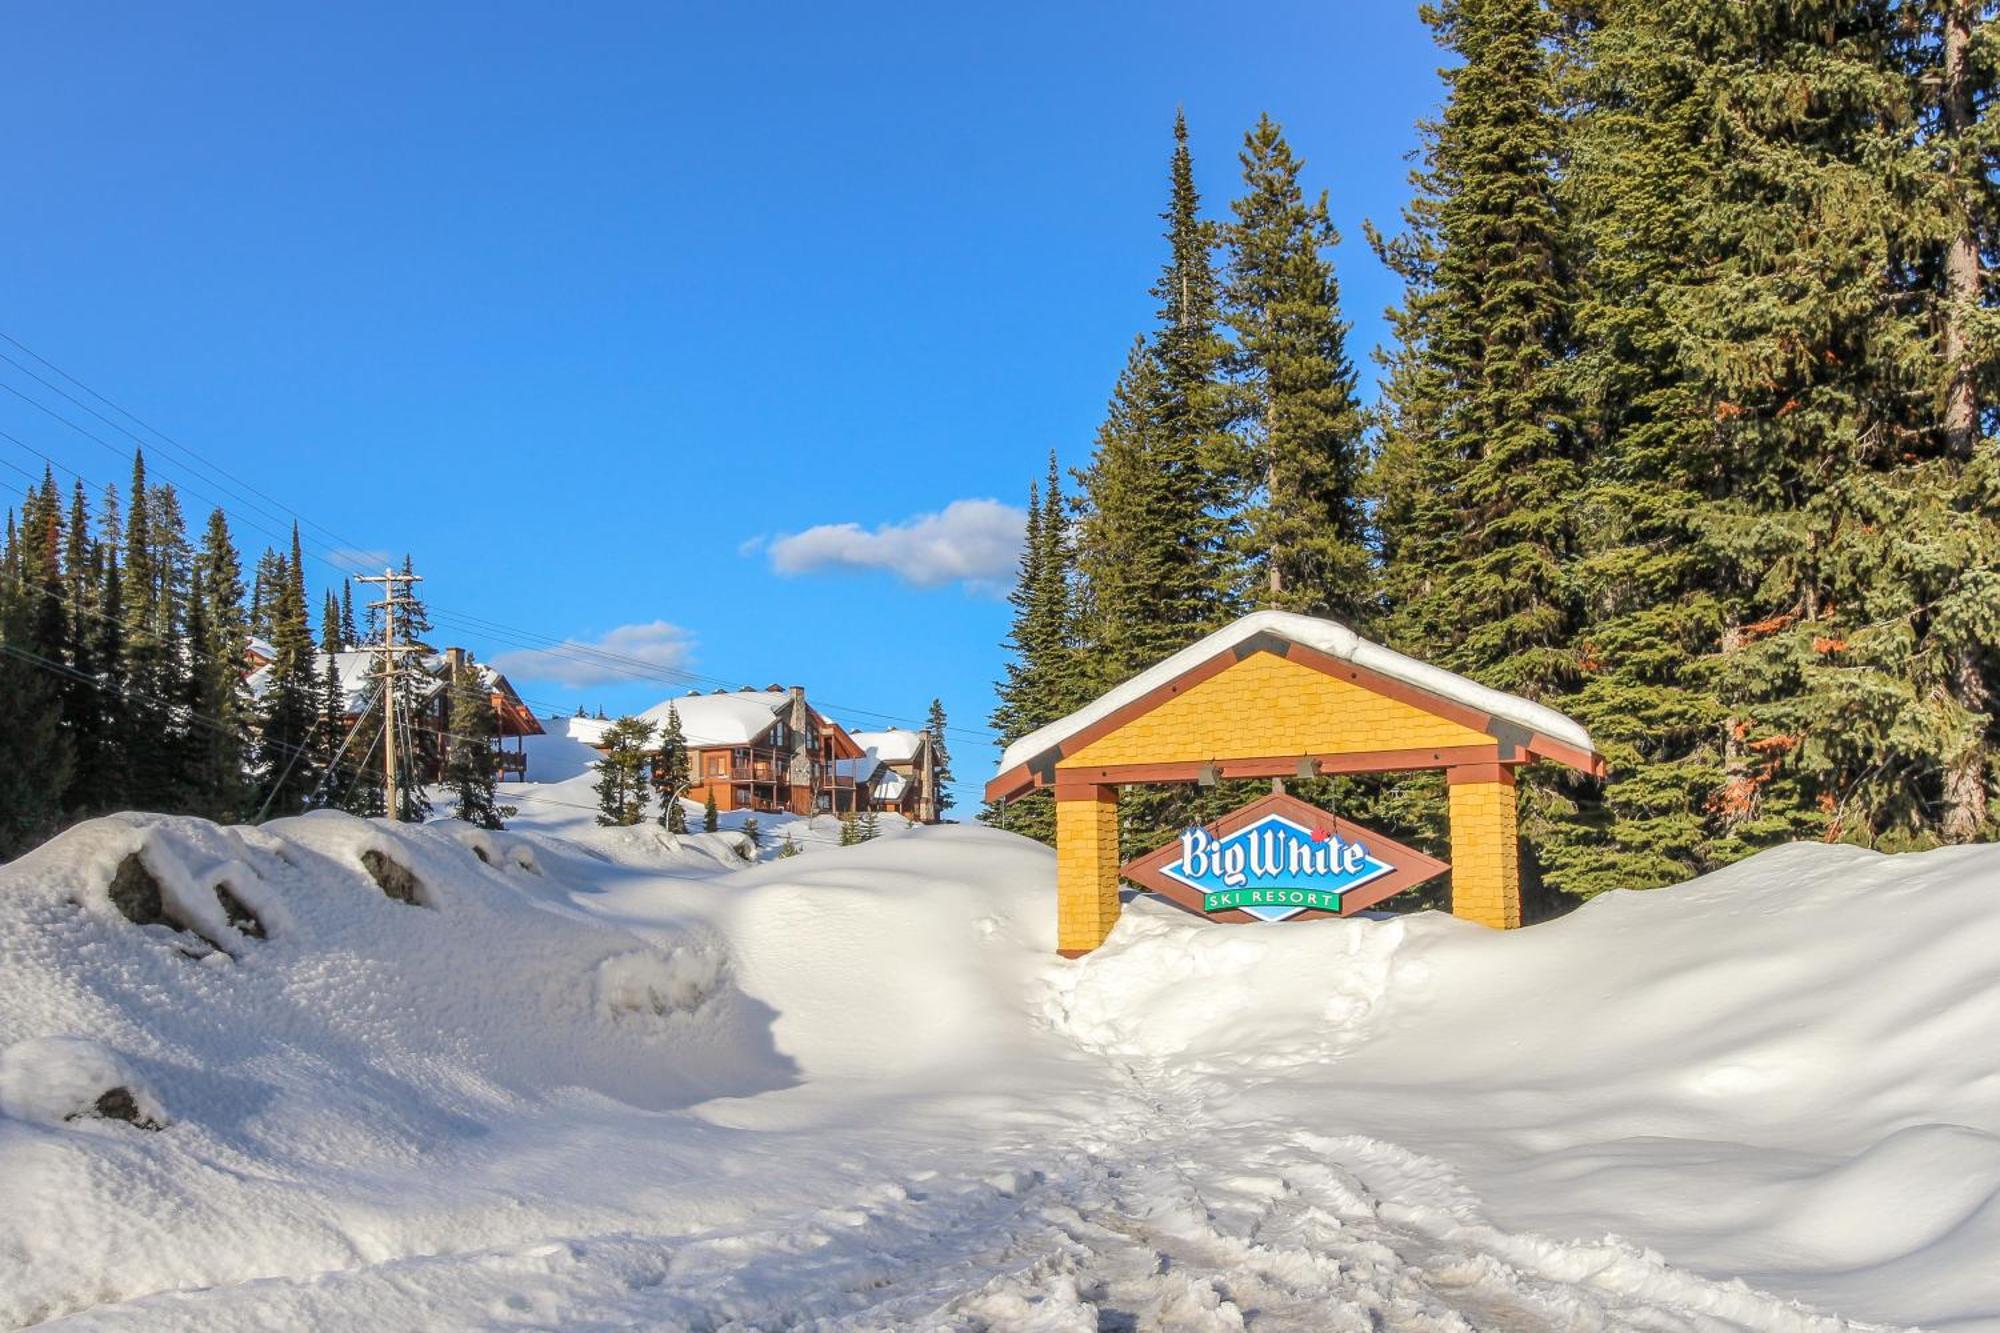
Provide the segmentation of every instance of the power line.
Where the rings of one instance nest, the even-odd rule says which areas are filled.
[[[636,681],[672,684],[702,682],[730,688],[742,682],[659,664],[435,605],[430,608],[433,615],[516,646],[560,656],[621,674]],[[112,409],[201,467],[267,502],[302,526],[316,529],[351,551],[362,546],[245,481],[153,425],[8,333],[0,331],[1,339],[86,394]],[[149,441],[46,379],[2,350],[0,359],[142,446]],[[124,450],[2,380],[1,388],[122,458]],[[828,700],[823,706],[835,711],[921,727],[913,714],[870,709]],[[347,579],[361,572],[358,564],[345,565],[303,541],[300,548]],[[996,734],[981,728],[947,725],[945,732],[989,743],[999,740]],[[1,435],[83,481],[84,477],[2,430]],[[291,534],[277,533],[237,513],[238,523],[282,542]],[[230,508],[213,494],[191,487],[192,493],[228,513]],[[283,521],[270,507],[258,506],[266,516]],[[237,493],[238,503],[255,504]]]

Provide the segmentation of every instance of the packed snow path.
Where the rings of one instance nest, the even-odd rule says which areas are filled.
[[[1330,1139],[1284,1123],[1221,1126],[1206,1122],[1186,1084],[1158,1065],[1123,1069],[1129,1087],[1069,1145],[1053,1150],[1028,1138],[995,1145],[995,1160],[1016,1163],[977,1180],[922,1171],[834,1208],[691,1235],[610,1234],[395,1261],[295,1280],[265,1280],[102,1307],[45,1326],[56,1329],[258,1329],[283,1326],[475,1327],[876,1330],[1250,1330],[1547,1333],[1552,1330],[1722,1333],[1726,1330],[1827,1331],[1873,1327],[1825,1317],[1738,1284],[1705,1281],[1625,1244],[1567,1245],[1503,1233],[1479,1221],[1478,1206],[1440,1165],[1375,1139]]]
[[[1607,898],[1554,925],[1502,936],[1433,916],[1231,930],[1138,902],[1105,950],[1074,964],[1050,958],[1047,852],[979,828],[895,830],[878,842],[742,868],[724,834],[678,840],[651,829],[489,835],[450,824],[394,830],[328,815],[244,830],[141,816],[94,822],[0,872],[0,1325],[135,1329],[372,1328],[1772,1330],[2000,1327],[2000,993],[2000,852],[1982,847],[1891,859],[1843,848],[1791,847],[1677,889]],[[136,855],[162,882],[143,926],[115,901],[112,883]],[[88,1113],[114,1083],[149,1129]]]

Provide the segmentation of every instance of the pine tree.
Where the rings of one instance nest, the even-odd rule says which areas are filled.
[[[1378,476],[1393,636],[1425,658],[1531,699],[1559,693],[1575,675],[1563,565],[1576,546],[1571,503],[1579,482],[1578,447],[1559,373],[1567,348],[1567,255],[1554,197],[1560,123],[1547,53],[1554,25],[1541,0],[1447,0],[1423,12],[1438,41],[1464,62],[1446,73],[1449,96],[1441,121],[1425,127],[1425,168],[1412,178],[1420,196],[1408,209],[1409,234],[1380,248],[1407,288],[1388,390],[1391,409]]]
[[[91,576],[97,587],[96,613],[91,619],[89,655],[94,677],[102,684],[97,693],[98,718],[93,739],[78,752],[79,777],[74,787],[77,803],[69,805],[72,813],[85,814],[126,808],[129,803],[129,741],[133,732],[128,691],[123,604],[123,575],[117,547],[109,534],[120,529],[114,521],[102,522],[103,535],[93,550]]]
[[[343,578],[339,614],[340,636],[344,648],[352,649],[356,648],[361,644],[354,613],[352,580]]]
[[[312,802],[319,806],[334,802],[357,757],[346,754],[349,701],[339,658],[341,647],[337,602],[329,589],[323,599],[317,660],[319,681],[317,729],[314,742],[314,763],[321,776]]]
[[[320,782],[314,759],[321,712],[322,683],[317,676],[313,640],[305,606],[303,576],[289,560],[280,560],[269,612],[275,653],[262,700],[257,761],[260,783],[260,808],[276,816],[299,813]]]
[[[754,862],[757,858],[757,853],[762,844],[762,832],[757,820],[753,817],[748,817],[741,826],[743,837],[740,853],[745,861]]]
[[[690,758],[677,708],[670,703],[668,715],[661,728],[659,749],[653,765],[653,782],[660,804],[660,822],[670,833],[683,834],[688,831],[683,799],[691,783]]]
[[[930,742],[932,774],[936,792],[936,814],[940,818],[955,804],[950,789],[952,781],[951,761],[946,741],[946,715],[940,698],[934,698],[931,702],[927,720],[926,731]]]
[[[440,738],[435,727],[424,724],[430,695],[421,670],[402,671],[395,705],[406,729],[398,732],[399,744],[407,751],[405,768],[412,778],[398,784],[401,821],[416,823],[428,818],[432,811],[424,780],[440,770]],[[432,626],[416,581],[403,584],[392,612],[396,618],[396,643],[416,647],[420,652],[406,655],[420,661],[435,651],[428,639]],[[404,575],[413,575],[413,561],[407,553],[401,570]]]
[[[273,611],[285,578],[283,557],[274,549],[267,547],[259,559],[254,571],[249,612],[250,633],[269,643],[275,636]]]
[[[1165,391],[1160,363],[1141,342],[1134,343],[1114,391],[1091,463],[1078,475],[1084,492],[1076,542],[1078,572],[1086,597],[1079,619],[1078,638],[1090,693],[1100,692],[1183,648],[1218,623],[1212,523],[1189,493],[1196,464],[1166,432],[1157,414]]]
[[[705,795],[703,814],[703,831],[711,833],[717,831],[719,824],[719,813],[712,788]]]
[[[598,824],[604,826],[629,826],[638,824],[644,816],[647,793],[644,748],[652,736],[652,725],[641,718],[626,716],[613,723],[604,736],[605,752],[598,764],[598,778],[594,788],[599,807]]]
[[[244,685],[248,632],[240,561],[223,510],[215,508],[208,519],[200,552],[194,562],[189,625],[189,663],[194,684],[190,738],[190,785],[196,811],[218,820],[233,820],[245,814],[249,734],[249,704]]]
[[[1326,251],[1339,242],[1324,195],[1308,203],[1299,184],[1300,167],[1278,125],[1265,116],[1245,137],[1242,161],[1246,193],[1233,204],[1234,222],[1224,230],[1229,262],[1224,307],[1237,339],[1236,365],[1243,384],[1238,405],[1257,488],[1243,534],[1250,569],[1261,572],[1255,597],[1261,605],[1360,623],[1372,617],[1372,574],[1360,480],[1366,459],[1355,372],[1344,348],[1348,326],[1341,316],[1338,285]]]
[[[62,720],[71,742],[74,764],[61,804],[66,817],[87,816],[112,807],[99,804],[103,793],[92,784],[117,761],[111,749],[116,739],[107,732],[106,685],[96,654],[100,586],[92,574],[99,556],[92,536],[87,496],[79,478],[73,485],[62,568],[66,647],[65,656],[70,671],[62,680]]]
[[[456,818],[483,828],[499,830],[516,810],[497,804],[496,789],[498,778],[497,759],[492,744],[498,721],[489,688],[479,668],[467,656],[459,660],[450,682],[448,755],[443,784],[456,794]]]
[[[861,840],[859,836],[859,815],[855,810],[841,812],[838,845],[844,847],[855,845]]]
[[[62,797],[69,778],[69,739],[62,727],[61,696],[56,673],[40,661],[35,648],[40,596],[33,584],[35,571],[10,512],[4,569],[0,571],[0,858],[11,859],[54,832],[62,816]]]
[[[1221,285],[1213,260],[1219,237],[1215,225],[1201,216],[1184,113],[1176,112],[1168,205],[1163,217],[1170,258],[1152,292],[1160,304],[1151,349],[1160,371],[1150,408],[1160,459],[1177,485],[1199,585],[1187,591],[1200,599],[1188,609],[1197,633],[1227,621],[1240,606],[1241,577],[1229,547],[1240,530],[1240,510],[1253,462],[1229,428],[1236,410],[1227,374],[1231,350],[1222,332]]]
[[[118,747],[124,756],[128,800],[139,809],[172,810],[180,795],[177,770],[181,754],[172,734],[174,701],[173,645],[165,627],[167,611],[160,598],[164,584],[155,511],[159,490],[148,484],[142,452],[135,452],[126,523],[121,595],[124,646],[125,732]]]
[[[1008,596],[1014,611],[1006,646],[1010,656],[996,690],[999,702],[989,721],[1003,746],[1071,712],[1090,697],[1077,642],[1080,586],[1068,502],[1063,493],[1059,464],[1051,452],[1045,487],[1031,486],[1025,538],[1015,587]],[[983,821],[1048,842],[1053,841],[1053,806],[1047,793],[1032,793],[1002,810],[989,806],[981,815]]]
[[[880,828],[877,812],[871,808],[862,813],[857,823],[854,840],[858,843],[869,841],[879,836]]]
[[[1574,501],[1584,476],[1584,445],[1567,391],[1564,368],[1571,353],[1572,247],[1556,199],[1564,109],[1553,72],[1557,25],[1544,0],[1444,0],[1421,11],[1435,38],[1459,62],[1444,74],[1448,93],[1441,118],[1421,127],[1424,146],[1402,237],[1371,236],[1382,259],[1405,280],[1404,305],[1390,315],[1397,346],[1388,359],[1387,411],[1371,485],[1387,610],[1380,629],[1394,646],[1496,688],[1557,704],[1578,679],[1577,610],[1569,573],[1579,545]],[[1441,784],[1422,776],[1377,783],[1371,801],[1394,834],[1436,827]],[[1572,776],[1533,768],[1520,788],[1524,834],[1534,847],[1551,821],[1572,816]],[[1531,914],[1542,909],[1533,859],[1524,885]]]

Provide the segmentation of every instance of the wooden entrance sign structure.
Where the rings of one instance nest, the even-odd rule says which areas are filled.
[[[1118,788],[1127,785],[1428,769],[1444,770],[1449,790],[1453,915],[1501,929],[1521,924],[1514,773],[1523,764],[1546,759],[1600,777],[1605,763],[1581,725],[1553,710],[1372,644],[1336,622],[1277,612],[1257,612],[1217,631],[1067,717],[1010,744],[985,795],[1002,803],[1037,789],[1053,789],[1056,805],[1059,952],[1073,958],[1102,945],[1120,914]],[[1129,867],[1135,881],[1160,890],[1153,857],[1140,857]],[[1366,893],[1339,902],[1343,914],[1387,896],[1378,882]],[[1398,888],[1420,881],[1443,867],[1423,857],[1430,867],[1401,879]],[[1206,911],[1222,920],[1246,919],[1244,912]]]

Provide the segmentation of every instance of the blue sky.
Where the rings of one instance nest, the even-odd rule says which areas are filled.
[[[1005,561],[1012,516],[1051,448],[1080,465],[1131,336],[1150,322],[1172,114],[1185,106],[1206,203],[1220,211],[1235,187],[1239,136],[1266,109],[1283,123],[1346,236],[1337,256],[1358,359],[1378,340],[1396,285],[1362,243],[1361,219],[1395,225],[1419,119],[1436,106],[1438,55],[1409,5],[1350,2],[1259,5],[751,6],[637,4],[35,5],[11,7],[0,100],[12,128],[3,332],[184,445],[149,453],[196,518],[224,499],[250,558],[302,513],[317,582],[354,552],[412,552],[439,620],[437,638],[501,660],[542,711],[588,702],[617,712],[679,691],[602,665],[519,655],[539,639],[570,639],[730,683],[802,683],[836,718],[863,727],[946,700],[966,803],[993,756],[982,736],[1007,615],[984,572]],[[7,392],[0,397],[1,459],[40,472],[39,451],[95,481],[123,480],[129,439],[0,361],[0,379],[100,436],[96,441]],[[12,344],[0,351],[85,398]]]

